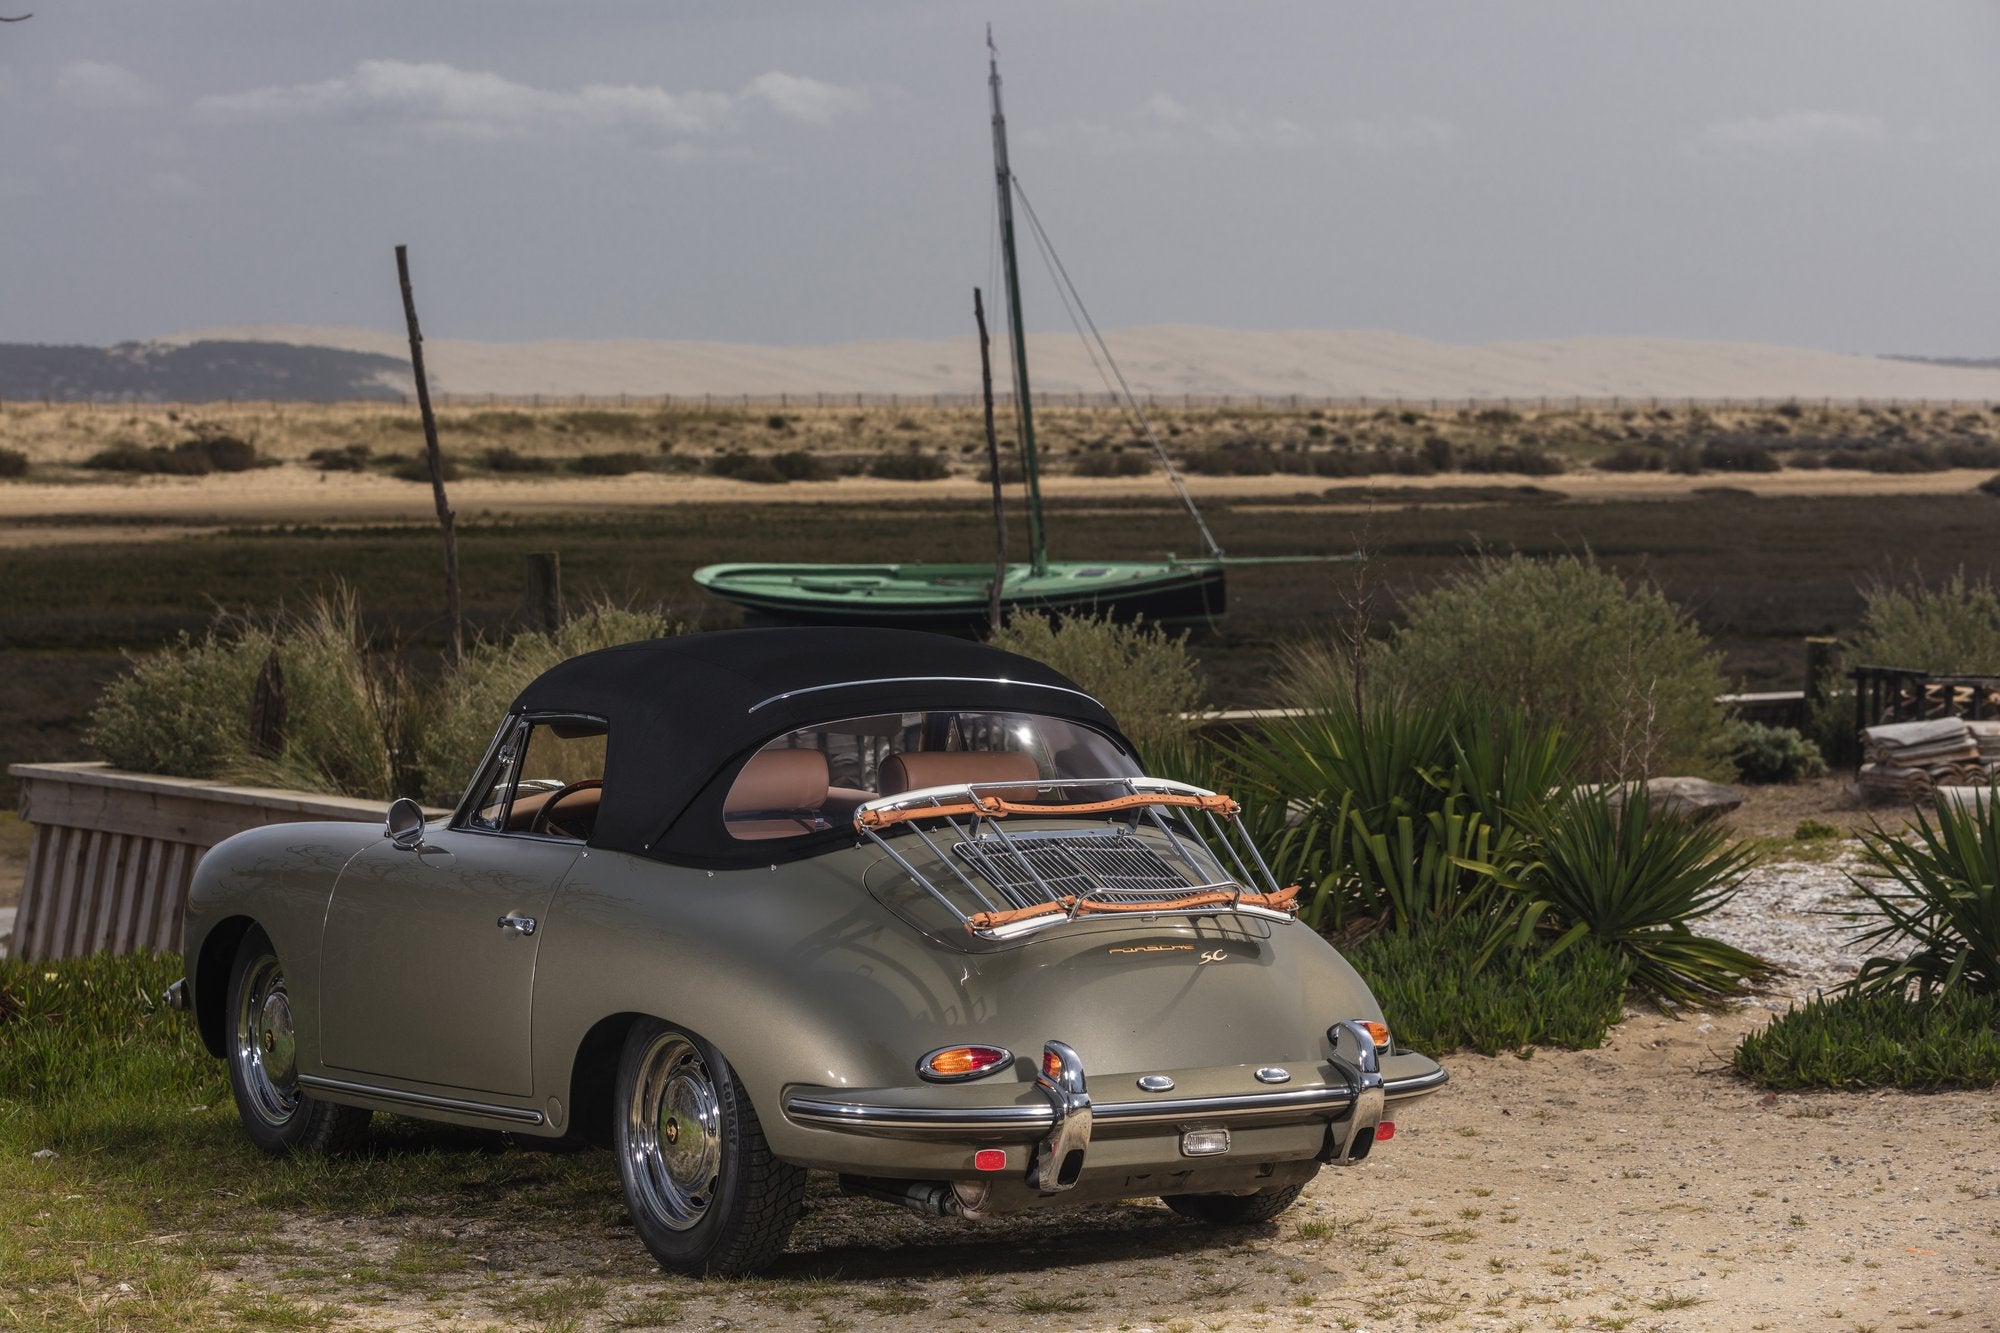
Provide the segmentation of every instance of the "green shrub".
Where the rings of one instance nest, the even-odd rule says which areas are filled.
[[[129,669],[108,686],[95,708],[85,734],[86,742],[112,767],[179,777],[213,778],[239,767],[248,757],[248,720],[253,689],[260,670],[274,644],[267,631],[239,625],[232,634],[209,631],[197,639],[185,633],[160,651],[129,660]]]
[[[1877,578],[1861,588],[1864,603],[1861,629],[1855,638],[1848,657],[1856,663],[1950,674],[1982,674],[2000,672],[2000,592],[1990,580],[1967,580],[1962,568],[1936,587],[1927,585],[1915,571],[1907,583],[1893,584]]]
[[[1990,1088],[2000,1084],[2000,996],[1952,991],[1925,1003],[1886,993],[1818,996],[1778,1017],[1764,1030],[1745,1036],[1733,1055],[1734,1070],[1763,1087],[1778,1089],[1822,1088],[1843,1090],[1888,1087],[1918,1090],[1953,1088]]]
[[[639,414],[627,411],[587,409],[567,412],[555,418],[551,424],[553,430],[570,433],[619,436],[637,433],[646,427],[646,422]]]
[[[1845,834],[1839,827],[1816,819],[1801,820],[1796,826],[1793,835],[1794,840],[1802,842],[1822,841],[1845,838]]]
[[[1128,477],[1148,475],[1154,471],[1155,463],[1150,454],[1128,451],[1093,451],[1076,455],[1070,466],[1071,474],[1087,477]]]
[[[1039,613],[1017,613],[990,640],[994,646],[1040,661],[1071,679],[1105,706],[1145,759],[1186,740],[1190,727],[1186,716],[1203,708],[1202,686],[1184,634],[1174,635],[1139,621],[1123,624],[1096,617],[1053,618]]]
[[[733,480],[762,484],[784,484],[790,479],[771,458],[741,449],[734,449],[717,455],[709,461],[708,470],[711,474]]]
[[[429,483],[432,479],[427,454],[421,452],[415,455],[394,460],[389,467],[390,474],[397,479],[410,482]],[[461,471],[451,454],[440,452],[441,471],[445,481],[458,480]]]
[[[1718,826],[1651,813],[1643,786],[1631,789],[1622,805],[1614,805],[1606,788],[1574,791],[1569,798],[1524,817],[1533,840],[1534,860],[1507,881],[1520,900],[1512,919],[1517,945],[1539,934],[1555,954],[1585,938],[1620,954],[1632,964],[1631,984],[1668,1008],[1737,993],[1744,984],[1770,975],[1770,965],[1736,947],[1691,933],[1689,923],[1717,911],[1731,899],[1755,856],[1746,848],[1730,845]]]
[[[570,469],[577,474],[596,476],[621,476],[649,469],[649,459],[638,452],[614,452],[584,454],[570,460]]]
[[[1750,440],[1736,439],[1716,439],[1701,445],[1699,457],[1700,466],[1708,470],[1734,472],[1771,472],[1780,470],[1782,464],[1777,455],[1765,444]]]
[[[1620,1020],[1630,965],[1613,950],[1586,942],[1555,956],[1534,948],[1497,953],[1481,961],[1481,923],[1466,918],[1372,938],[1344,952],[1380,1002],[1396,1044],[1436,1055],[1467,1047],[1488,1056],[1537,1044],[1587,1050],[1600,1046],[1608,1028]]]
[[[1667,464],[1667,455],[1665,450],[1655,447],[1648,447],[1631,444],[1622,444],[1594,462],[1593,467],[1599,470],[1618,472],[1663,471]]]
[[[29,469],[29,458],[25,452],[10,448],[0,447],[0,478],[18,478],[26,475]]]
[[[1407,697],[1434,697],[1454,689],[1521,710],[1530,724],[1574,738],[1584,776],[1621,779],[1673,773],[1715,777],[1727,771],[1724,714],[1717,698],[1725,686],[1717,657],[1690,619],[1653,587],[1629,585],[1585,556],[1541,560],[1515,555],[1502,559],[1484,558],[1436,590],[1407,600],[1404,620],[1375,668]]]
[[[83,464],[87,468],[145,474],[205,475],[211,472],[241,472],[259,466],[260,460],[253,443],[202,423],[191,423],[192,436],[173,445],[142,446],[130,441],[119,442],[90,456]]]
[[[355,471],[364,471],[372,456],[372,447],[363,443],[355,443],[344,446],[316,448],[306,458],[322,472]]]
[[[904,481],[931,481],[947,477],[950,473],[948,463],[935,455],[915,449],[884,452],[872,457],[867,466],[867,474],[875,478]]]
[[[1256,476],[1269,475],[1280,470],[1278,455],[1268,447],[1259,443],[1233,443],[1189,452],[1181,460],[1182,471],[1198,475],[1237,476]]]
[[[1727,724],[1726,737],[1738,778],[1751,783],[1787,783],[1826,775],[1828,767],[1817,745],[1795,729],[1736,720]]]
[[[1939,793],[1932,812],[1902,834],[1891,834],[1878,828],[1861,834],[1864,869],[1849,877],[1879,916],[1856,927],[1864,945],[1904,945],[1911,950],[1903,957],[1875,956],[1867,960],[1849,986],[1862,991],[1900,994],[1913,987],[1919,997],[1962,988],[1988,997],[2000,993],[2000,783],[1987,788],[1980,799],[1963,806]]]
[[[789,450],[773,454],[769,460],[770,465],[783,480],[809,482],[827,480],[833,474],[821,457],[807,450]]]
[[[431,697],[425,722],[413,740],[415,794],[430,805],[454,805],[514,698],[539,674],[567,658],[618,644],[681,633],[686,628],[661,612],[597,603],[568,619],[553,632],[524,632],[502,642],[481,642],[472,646],[461,666],[447,674]]]
[[[409,752],[410,689],[393,655],[379,651],[362,625],[353,592],[339,589],[309,602],[302,613],[277,620],[264,632],[277,653],[286,705],[283,746],[276,755],[258,755],[247,746],[248,698],[236,721],[246,736],[245,753],[229,775],[265,785],[382,800],[394,799],[406,781],[398,761]]]
[[[557,460],[549,456],[523,453],[507,446],[498,446],[485,449],[482,459],[484,466],[493,472],[508,473],[545,473],[553,471],[557,465]]]

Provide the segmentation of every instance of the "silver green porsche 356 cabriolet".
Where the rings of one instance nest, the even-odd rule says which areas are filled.
[[[1275,885],[1226,796],[1144,775],[1110,715],[1069,681],[1037,663],[973,643],[901,631],[767,629],[639,642],[562,662],[520,694],[451,817],[429,822],[409,800],[391,806],[386,828],[328,823],[266,827],[226,840],[201,862],[187,913],[185,1003],[228,1072],[247,1133],[270,1152],[340,1148],[356,1139],[374,1109],[613,1147],[636,1231],[666,1268],[724,1273],[753,1270],[779,1255],[801,1207],[808,1170],[833,1172],[848,1191],[942,1216],[977,1218],[1074,1202],[1157,1195],[1178,1213],[1218,1224],[1267,1219],[1286,1207],[1324,1164],[1356,1163],[1391,1132],[1385,1108],[1443,1085],[1440,1066],[1396,1045],[1369,990],[1334,949],[1293,916],[1293,891]]]

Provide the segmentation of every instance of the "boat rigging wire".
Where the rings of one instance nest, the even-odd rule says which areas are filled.
[[[1224,554],[1197,507],[1183,479],[1164,448],[1155,429],[1136,398],[1062,262],[1017,175],[1009,171],[1009,179],[1030,223],[1030,231],[1049,266],[1065,308],[1106,388],[1143,433],[1163,467],[1171,483],[1201,533],[1212,556],[1220,560]],[[1098,363],[1098,351],[1110,369],[1109,377]],[[1115,388],[1110,376],[1116,376]]]

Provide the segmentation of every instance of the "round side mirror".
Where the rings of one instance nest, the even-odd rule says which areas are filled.
[[[384,835],[399,849],[412,850],[422,847],[424,839],[425,817],[421,806],[411,798],[398,798],[389,806],[385,822]]]

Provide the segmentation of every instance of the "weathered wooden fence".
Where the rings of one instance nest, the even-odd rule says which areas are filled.
[[[1936,674],[1901,668],[1861,665],[1850,671],[1855,683],[1855,731],[1882,724],[1958,717],[1970,720],[2000,719],[2000,676]]]
[[[124,772],[96,763],[11,764],[7,772],[21,781],[21,815],[32,827],[29,858],[9,952],[22,958],[60,958],[99,952],[125,953],[141,949],[171,950],[180,948],[183,911],[196,862],[207,849],[237,832],[274,823],[331,820],[381,822],[386,806],[379,802]]]

